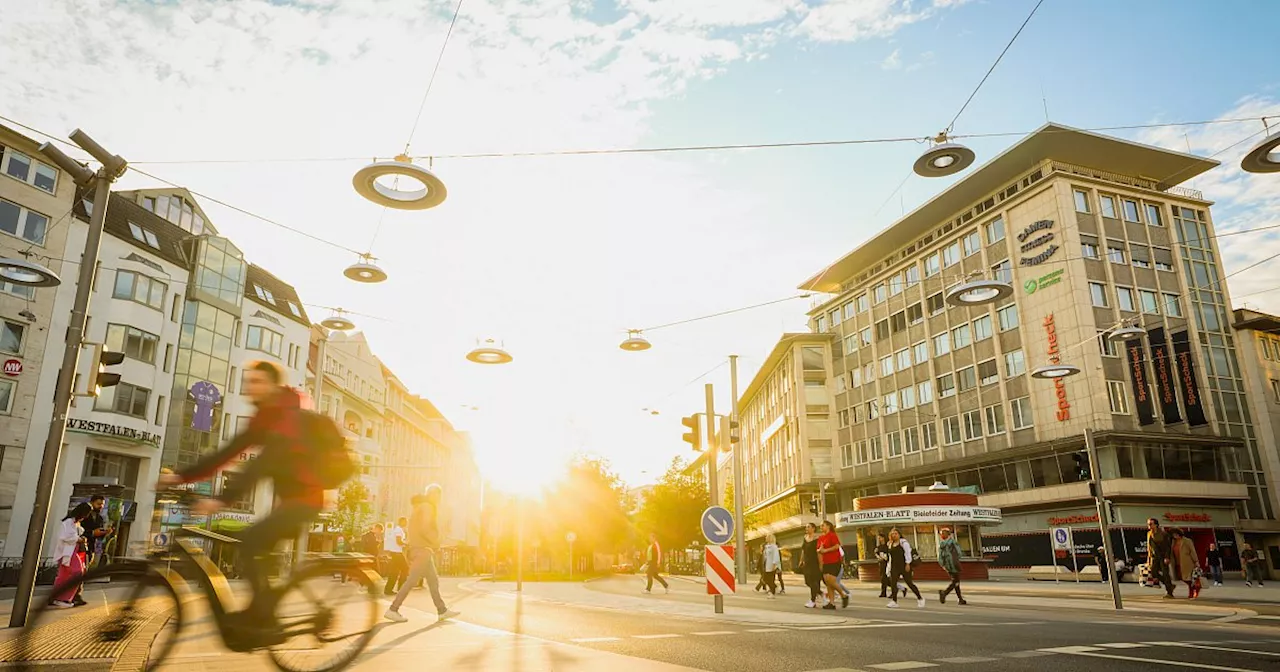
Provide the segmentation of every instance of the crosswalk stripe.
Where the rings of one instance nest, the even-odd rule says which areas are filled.
[[[1096,646],[1111,649],[1124,649],[1147,648],[1147,644],[1128,642],[1120,642],[1116,643],[1100,643]]]
[[[733,635],[739,633],[736,631],[705,631],[701,632],[693,632],[689,634],[699,636],[710,636]]]
[[[995,661],[997,658],[982,656],[968,656],[964,657],[955,657],[934,659],[937,661],[952,664],[963,664],[985,662]]]
[[[610,642],[620,641],[620,638],[616,637],[594,637],[592,638],[578,638],[569,640],[575,643],[587,643]]]
[[[756,628],[754,629],[748,629],[747,632],[754,633],[763,633],[782,632],[786,632],[786,629],[778,628]]]
[[[868,667],[884,670],[904,670],[917,669],[931,667],[938,667],[938,664],[918,661],[902,661],[898,662],[868,665]]]
[[[1275,652],[1244,649],[1229,647],[1214,646],[1186,643],[1168,642],[1164,645],[1179,648],[1187,648],[1218,651],[1237,653],[1245,653],[1264,656],[1273,656],[1280,657],[1280,652]]]
[[[1238,668],[1181,661],[1174,661],[1159,659],[1143,658],[1139,657],[1100,653],[1088,651],[1062,651],[1068,655],[1135,662],[1150,664],[1156,664],[1187,668],[1214,670],[1222,672],[1259,672],[1261,671],[1244,668]],[[1090,648],[1088,647],[1060,647],[1065,649],[1076,648]]]
[[[636,639],[659,639],[680,638],[681,634],[667,633],[665,634],[637,635],[632,636]]]

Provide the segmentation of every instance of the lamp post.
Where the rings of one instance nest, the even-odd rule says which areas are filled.
[[[736,519],[735,534],[735,550],[736,580],[739,585],[747,584],[747,555],[745,551],[745,530],[743,481],[740,437],[738,445],[730,445],[734,485],[734,515]],[[731,432],[739,426],[739,401],[738,394],[737,355],[730,355],[731,405]]]
[[[102,164],[96,172],[75,161],[47,142],[42,144],[39,150],[70,175],[79,187],[94,186],[93,207],[83,253],[79,263],[78,283],[65,340],[64,352],[54,391],[52,417],[44,448],[13,606],[10,619],[10,627],[21,627],[25,625],[35,585],[37,571],[45,538],[45,529],[53,495],[79,354],[83,345],[86,319],[112,183],[126,172],[127,161],[109,152],[79,129],[75,129],[68,137]],[[5,264],[4,269],[6,279],[17,284],[39,286],[38,282],[48,283],[47,279],[33,280],[29,275],[26,281],[9,272],[11,265]]]

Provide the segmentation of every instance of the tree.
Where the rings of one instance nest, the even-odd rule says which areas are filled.
[[[353,480],[344,485],[339,492],[333,523],[347,539],[357,539],[368,524],[372,516],[371,494],[366,486],[358,480]]]
[[[686,548],[701,540],[700,515],[708,505],[708,491],[705,479],[700,470],[692,474],[686,474],[687,462],[677,455],[672,461],[664,475],[646,496],[642,505],[636,516],[637,531],[644,540],[650,532],[656,533],[660,544],[665,548],[674,549]]]
[[[736,494],[734,485],[731,481],[725,488],[725,495],[723,505],[730,512],[736,514],[735,507],[735,498]],[[747,511],[744,503],[744,514],[745,521],[736,521],[743,526],[744,534],[758,525],[758,514]]]
[[[537,528],[544,541],[544,547],[567,547],[566,535],[572,531],[576,534],[575,553],[617,553],[630,539],[628,515],[629,501],[624,483],[610,470],[607,462],[598,458],[579,457],[569,464],[566,477],[544,492],[545,504]]]

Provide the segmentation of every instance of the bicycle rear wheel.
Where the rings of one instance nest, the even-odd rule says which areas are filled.
[[[296,572],[282,592],[275,611],[276,622],[289,638],[285,643],[269,648],[268,653],[274,664],[284,672],[333,672],[349,665],[369,644],[379,621],[378,604],[373,581],[361,571],[351,571],[346,582],[334,578],[335,566],[316,564]]]
[[[38,592],[33,599],[40,600],[40,606],[30,614],[23,632],[17,637],[0,645],[0,660],[12,661],[20,671],[49,670],[51,665],[82,669],[86,664],[115,661],[128,664],[129,668],[149,672],[155,669],[171,651],[182,625],[182,603],[170,584],[148,567],[135,565],[108,565],[56,585],[48,593]],[[86,605],[75,608],[60,608],[51,604],[52,597],[73,594],[82,590]]]

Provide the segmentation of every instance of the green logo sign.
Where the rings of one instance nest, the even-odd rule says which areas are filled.
[[[1035,279],[1024,282],[1024,288],[1027,294],[1032,294],[1041,289],[1057,284],[1062,281],[1066,269],[1059,269]]]

